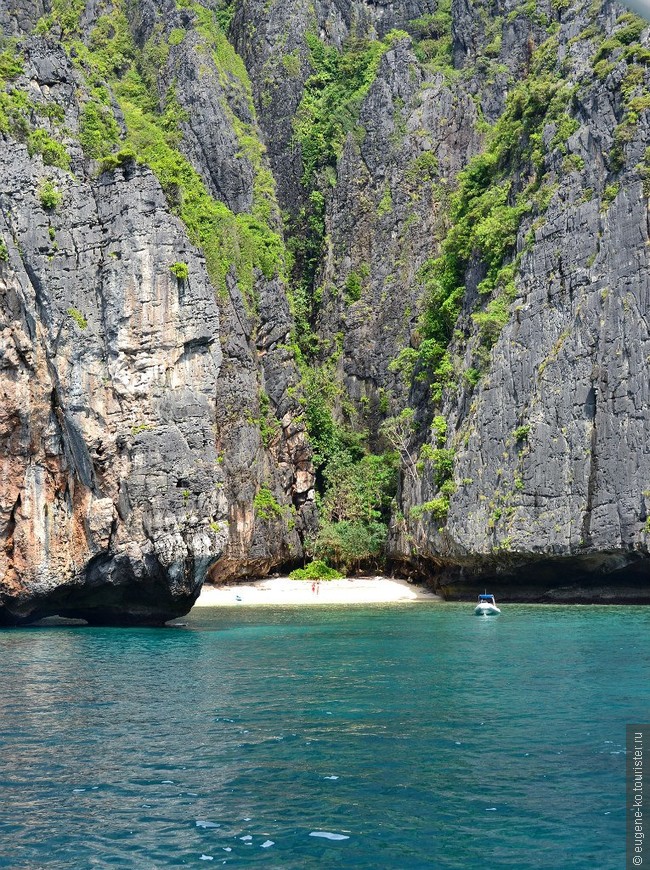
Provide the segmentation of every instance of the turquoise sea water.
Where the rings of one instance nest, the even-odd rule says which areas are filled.
[[[0,632],[0,868],[67,868],[215,866],[294,868],[562,868],[610,870],[624,866],[624,773],[625,723],[650,720],[650,608],[505,606],[499,619],[475,618],[470,605],[422,604],[347,608],[198,610],[185,619],[186,626],[159,630],[41,627]],[[334,840],[312,834],[320,832],[349,838]]]

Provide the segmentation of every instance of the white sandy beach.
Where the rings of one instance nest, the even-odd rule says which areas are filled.
[[[205,585],[194,607],[285,605],[362,604],[420,601],[437,601],[442,599],[426,588],[403,580],[377,576],[348,578],[320,582],[316,590],[312,590],[312,581],[293,580],[287,577],[267,578],[242,584],[217,587]]]

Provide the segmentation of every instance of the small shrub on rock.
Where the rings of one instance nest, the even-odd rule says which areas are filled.
[[[516,428],[513,432],[513,436],[516,443],[520,443],[527,440],[531,429],[531,426],[528,424]]]
[[[86,317],[77,309],[71,306],[67,311],[67,313],[74,321],[80,330],[86,330],[88,326],[88,322]]]
[[[27,139],[27,146],[30,157],[36,154],[40,154],[45,165],[58,167],[62,169],[69,169],[70,165],[70,158],[66,149],[63,145],[52,138],[46,130],[38,129],[31,132]]]
[[[117,152],[109,154],[101,159],[99,169],[100,174],[104,172],[111,171],[119,167],[124,167],[128,166],[136,161],[136,155],[134,150],[130,146],[126,146]]]
[[[38,194],[41,206],[46,210],[54,210],[59,206],[62,200],[62,194],[57,188],[51,180],[45,180],[39,188]]]
[[[278,502],[268,486],[262,485],[253,500],[253,505],[257,517],[262,520],[268,522],[281,519],[285,516],[285,511],[282,506]]]
[[[188,280],[189,273],[189,269],[187,264],[183,262],[175,262],[170,266],[170,270],[175,277],[180,281]]]

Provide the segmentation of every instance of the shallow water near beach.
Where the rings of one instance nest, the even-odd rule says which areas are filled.
[[[561,868],[613,870],[624,865],[625,724],[650,720],[650,608],[504,605],[502,617],[474,618],[471,605],[420,603],[409,605],[271,609],[202,609],[179,621],[187,625],[160,630],[71,627],[40,627],[0,632],[0,831],[0,868],[231,866],[397,868]]]

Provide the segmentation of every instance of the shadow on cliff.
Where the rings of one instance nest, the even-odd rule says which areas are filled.
[[[514,564],[510,561],[496,559],[476,565],[435,565],[428,561],[408,566],[394,564],[395,573],[421,579],[446,599],[452,601],[472,600],[487,589],[503,601],[526,603],[629,604],[650,604],[650,560],[642,554],[626,553],[599,553],[580,556],[559,558],[527,557],[525,564]]]

